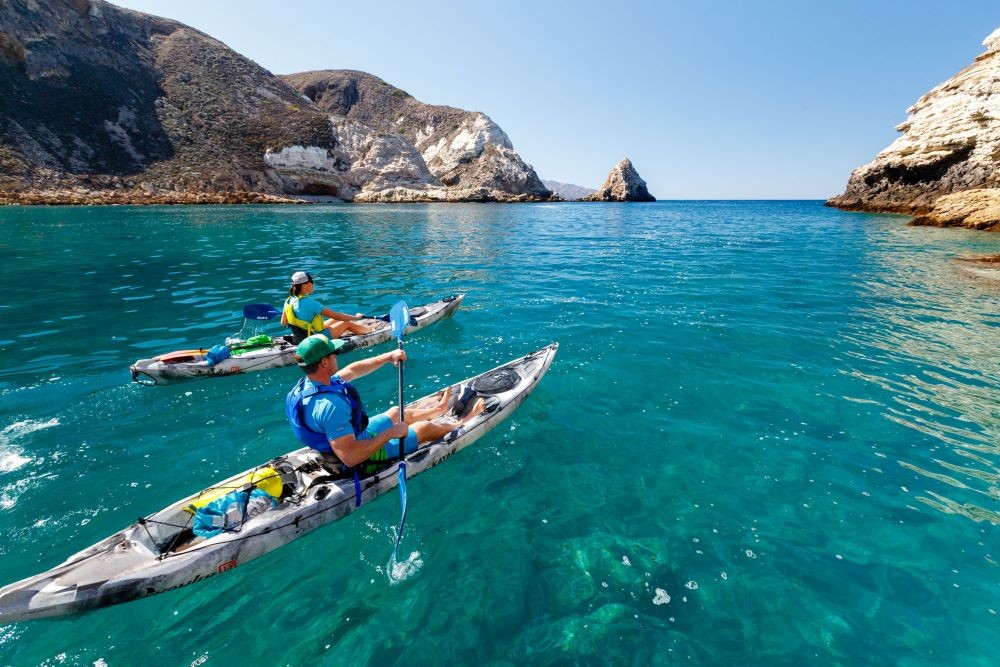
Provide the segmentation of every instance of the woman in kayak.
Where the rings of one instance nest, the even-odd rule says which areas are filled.
[[[331,338],[338,338],[346,331],[356,334],[370,333],[370,329],[354,321],[363,318],[363,314],[359,313],[353,316],[331,310],[310,296],[314,290],[313,278],[306,272],[299,271],[292,274],[289,295],[284,304],[281,321],[282,325],[290,327],[295,342],[299,342],[310,335],[321,332]]]

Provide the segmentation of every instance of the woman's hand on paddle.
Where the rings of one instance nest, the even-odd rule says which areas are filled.
[[[386,353],[389,361],[398,366],[399,362],[405,362],[407,356],[404,350],[399,349]]]

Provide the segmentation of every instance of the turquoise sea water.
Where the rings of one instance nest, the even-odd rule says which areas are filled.
[[[88,614],[0,626],[0,665],[466,664],[996,665],[1000,625],[1000,285],[968,272],[955,256],[1000,252],[1000,235],[906,227],[905,218],[842,213],[813,202],[663,202],[649,205],[512,205],[96,208],[2,208],[0,221],[0,585],[37,573],[175,499],[296,447],[283,416],[283,395],[300,374],[296,368],[154,388],[129,383],[129,363],[171,349],[213,345],[240,328],[243,303],[282,301],[292,270],[312,271],[319,299],[348,312],[386,309],[400,297],[417,304],[461,291],[468,295],[457,315],[408,340],[407,395],[419,396],[557,340],[562,347],[540,387],[503,426],[447,462],[409,482],[408,530],[401,549],[416,567],[404,582],[390,585],[384,572],[400,511],[394,495],[211,581]],[[388,406],[396,393],[396,374],[387,367],[358,383],[370,406]]]

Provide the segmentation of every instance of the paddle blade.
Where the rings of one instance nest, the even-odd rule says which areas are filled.
[[[398,340],[402,340],[405,329],[410,320],[409,310],[405,301],[398,301],[389,312],[392,334]]]
[[[257,320],[270,320],[280,315],[280,311],[267,304],[249,304],[243,307],[243,314],[246,319]]]

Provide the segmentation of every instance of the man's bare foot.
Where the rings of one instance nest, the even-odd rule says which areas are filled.
[[[452,415],[436,420],[436,422],[445,425],[449,425],[456,427],[463,425],[471,421],[480,415],[486,409],[486,401],[479,397],[460,419]]]
[[[411,422],[424,420],[428,421],[433,420],[448,412],[451,395],[451,387],[448,387],[437,394],[424,398],[406,410],[406,414],[407,420]]]
[[[414,403],[410,409],[434,409],[440,405],[443,397],[446,403],[450,396],[451,388],[449,387],[433,394],[425,397]]]
[[[452,387],[449,386],[440,392],[440,400],[437,402],[436,409],[440,410],[440,414],[444,414],[448,409],[452,391]]]
[[[471,408],[467,412],[459,421],[459,423],[464,424],[474,419],[484,411],[486,407],[486,403],[484,399],[478,398]]]

